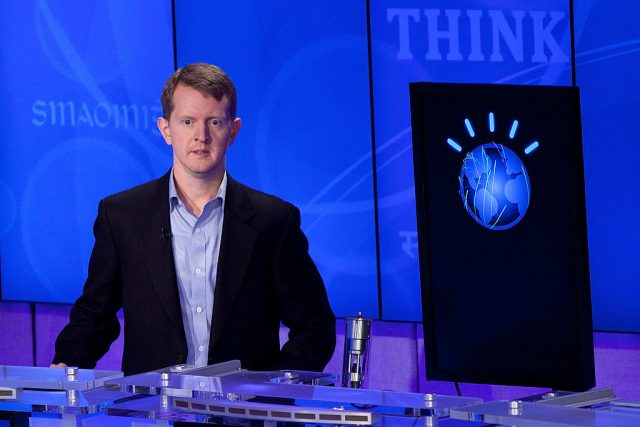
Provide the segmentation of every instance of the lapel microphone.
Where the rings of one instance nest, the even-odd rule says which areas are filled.
[[[161,230],[160,240],[170,240],[172,236],[171,234],[166,228],[162,227]]]

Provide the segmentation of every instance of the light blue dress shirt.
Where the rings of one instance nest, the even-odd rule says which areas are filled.
[[[221,184],[217,196],[206,203],[200,217],[196,217],[179,198],[175,185],[172,169],[169,184],[170,218],[174,259],[176,269],[182,315],[188,349],[187,363],[202,366],[207,365],[217,268],[223,219],[227,180],[226,171]]]

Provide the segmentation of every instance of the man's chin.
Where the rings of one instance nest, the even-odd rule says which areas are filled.
[[[208,167],[197,167],[191,168],[191,172],[193,176],[203,179],[212,179],[222,175],[224,172],[224,167],[214,167],[210,166]]]

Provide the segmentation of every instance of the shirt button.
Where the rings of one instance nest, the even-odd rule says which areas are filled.
[[[196,268],[196,271],[195,269],[196,274],[200,274],[201,270],[200,268]]]
[[[198,306],[196,309],[197,313],[201,313],[203,311],[202,307]]]
[[[199,233],[197,234],[201,233],[201,229],[197,228],[199,229],[196,229],[196,233]]]
[[[201,352],[204,351],[204,346],[199,346],[198,350]]]

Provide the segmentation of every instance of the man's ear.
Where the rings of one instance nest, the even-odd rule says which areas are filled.
[[[242,126],[242,122],[240,118],[235,118],[233,121],[231,130],[228,142],[228,147],[232,145],[233,144],[236,137],[240,131]]]
[[[170,131],[169,126],[169,121],[163,117],[159,117],[157,120],[157,126],[166,143],[170,146],[172,144]]]

